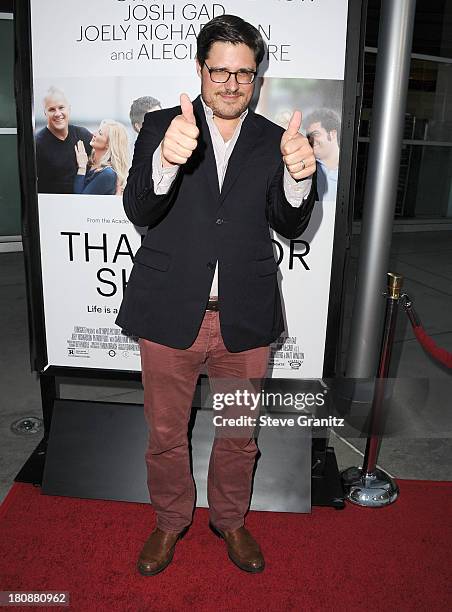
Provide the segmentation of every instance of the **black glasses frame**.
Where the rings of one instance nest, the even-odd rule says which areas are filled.
[[[208,71],[211,81],[217,83],[227,83],[232,75],[234,75],[237,83],[240,84],[252,84],[257,74],[257,71],[247,71],[241,70],[233,72],[222,68],[221,69],[217,68],[210,68],[205,61],[204,64]],[[223,72],[228,74],[228,78],[223,81],[216,81],[212,78],[212,74],[219,71]],[[252,79],[248,82],[241,82],[237,79],[239,74],[246,75],[250,75]]]

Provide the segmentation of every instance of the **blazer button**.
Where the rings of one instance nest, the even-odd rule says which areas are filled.
[[[223,224],[224,220],[220,218],[219,217],[216,221],[216,224],[219,225]]]

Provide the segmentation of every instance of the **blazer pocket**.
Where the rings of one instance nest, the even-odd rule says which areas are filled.
[[[272,274],[278,272],[278,265],[276,261],[273,256],[262,260],[258,260],[255,262],[256,266],[257,274],[260,276],[264,276]]]
[[[169,267],[171,260],[171,254],[152,249],[143,245],[138,249],[138,250],[135,256],[134,261],[148,267],[162,271],[167,271]]]

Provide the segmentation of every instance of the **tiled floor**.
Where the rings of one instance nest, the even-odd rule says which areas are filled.
[[[380,454],[379,464],[395,476],[403,478],[446,480],[451,479],[452,395],[452,373],[434,363],[419,346],[403,313],[399,317],[391,374],[398,378],[394,393],[394,402],[404,424],[384,440]],[[11,423],[25,416],[41,416],[39,380],[30,371],[27,327],[26,293],[22,253],[1,253],[0,258],[0,323],[1,327],[0,376],[1,401],[0,424],[1,465],[0,470],[0,500],[4,497],[18,471],[39,441],[40,435],[19,436],[11,431]],[[405,276],[404,290],[415,300],[415,306],[427,330],[439,344],[452,352],[452,231],[394,234],[390,269]],[[61,379],[61,395],[68,398],[133,402],[142,402],[142,391],[138,383],[128,382],[111,384],[104,381],[89,380],[77,381]],[[335,447],[340,468],[360,464],[365,441],[350,429],[343,440],[331,434],[331,442]],[[352,289],[358,253],[359,236],[354,236],[347,286],[344,325],[344,352],[346,347],[350,322]]]

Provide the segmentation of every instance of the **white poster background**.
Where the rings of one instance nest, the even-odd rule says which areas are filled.
[[[124,335],[114,322],[122,299],[124,282],[129,276],[132,266],[129,248],[134,254],[141,244],[141,235],[125,216],[121,198],[116,196],[96,196],[94,200],[90,197],[75,195],[39,194],[39,216],[43,278],[44,309],[45,313],[48,361],[50,365],[140,371],[139,348],[135,340]]]
[[[126,123],[129,103],[141,94],[159,97],[163,107],[178,104],[178,93],[185,91],[193,97],[200,91],[193,58],[174,59],[174,45],[196,45],[191,33],[213,16],[224,12],[238,14],[259,27],[272,53],[264,64],[265,78],[324,79],[342,81],[344,72],[347,7],[347,0],[267,0],[263,2],[240,0],[220,3],[180,2],[154,4],[117,0],[82,0],[69,4],[73,9],[72,18],[56,0],[32,0],[33,70],[36,118],[43,124],[42,97],[51,85],[63,89],[71,100],[72,116],[88,114],[81,107],[93,108],[92,119],[104,118],[103,105],[117,109],[114,118]],[[134,254],[140,245],[140,234],[125,217],[120,196],[103,196],[38,194],[48,365],[140,371],[138,347],[133,340],[124,336],[114,323],[122,297],[122,277],[131,273],[132,257],[120,253],[113,262],[115,250],[124,234]],[[335,201],[317,202],[308,230],[299,240],[308,243],[309,253],[304,256],[306,244],[287,241],[276,235],[275,255],[280,260],[280,274],[288,338],[274,345],[269,369],[274,377],[295,378],[321,378],[323,369],[335,212]],[[138,25],[152,27],[155,59],[136,58],[142,41],[137,40]],[[107,253],[99,249],[88,249],[89,262],[85,253],[85,233],[88,246],[102,245],[104,232],[107,236]],[[61,232],[81,233],[72,237],[73,261],[69,257],[69,237]],[[172,26],[172,39],[158,40],[156,35],[163,36]],[[161,52],[171,55],[172,59],[165,59],[156,53],[157,44]],[[258,102],[257,111],[274,119]],[[131,9],[139,19],[125,21]],[[112,53],[125,55],[123,60],[111,60]],[[81,31],[85,33],[83,42],[77,42]],[[124,59],[131,49],[133,59]],[[116,292],[108,281],[118,284]],[[328,34],[319,39],[319,30]],[[132,145],[134,135],[128,125]],[[118,77],[124,78],[118,90]],[[82,125],[91,128],[87,119]]]
[[[166,76],[169,71],[172,75],[185,77],[190,73],[195,55],[197,33],[211,18],[225,13],[239,15],[259,28],[272,53],[261,68],[270,77],[314,78],[319,79],[343,79],[348,1],[344,0],[226,0],[222,2],[187,2],[183,0],[155,3],[142,0],[80,0],[76,2],[65,0],[32,0],[32,39],[35,76],[134,75]]]

